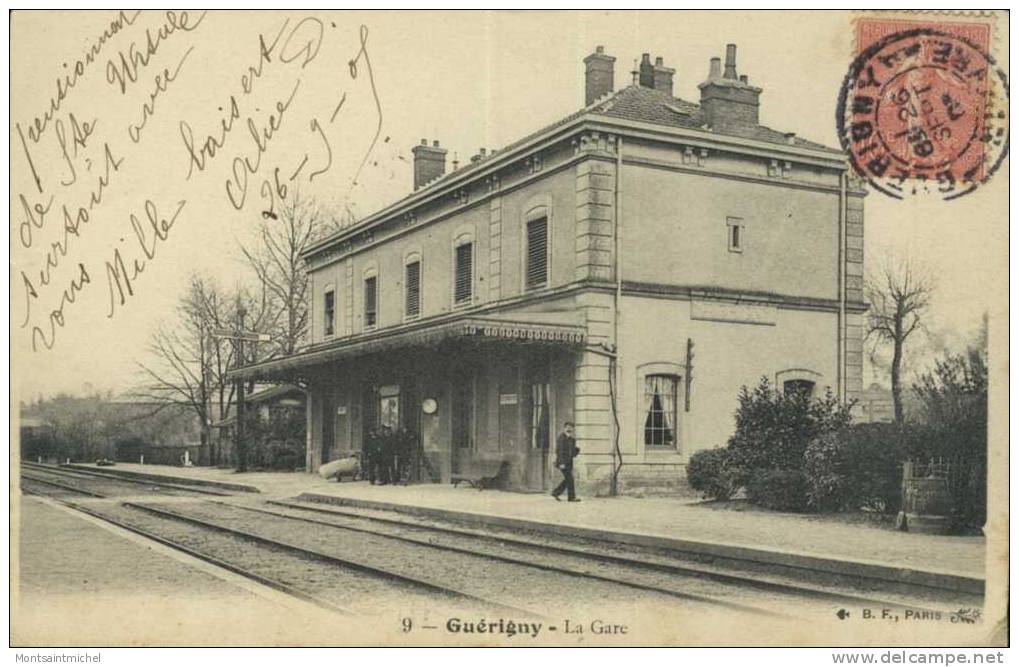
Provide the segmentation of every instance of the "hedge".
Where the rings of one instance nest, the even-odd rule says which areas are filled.
[[[714,448],[695,452],[691,457],[686,469],[687,477],[691,487],[696,490],[702,492],[703,497],[720,500],[728,500],[740,489],[739,474],[733,464],[730,452],[724,448]]]
[[[757,470],[750,475],[746,487],[747,499],[752,503],[768,509],[780,511],[803,512],[807,510],[807,480],[805,474],[800,470],[788,469]]]

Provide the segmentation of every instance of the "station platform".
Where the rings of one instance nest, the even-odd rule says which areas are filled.
[[[107,473],[123,471],[255,486],[266,498],[290,498],[301,496],[306,500],[410,511],[443,519],[476,521],[481,517],[500,525],[548,531],[575,529],[612,539],[625,535],[704,545],[710,554],[749,553],[786,560],[811,559],[917,572],[976,580],[984,578],[986,539],[982,536],[948,536],[898,532],[886,526],[847,522],[830,516],[764,511],[748,506],[739,509],[678,497],[644,497],[584,498],[578,503],[558,502],[546,494],[509,492],[494,490],[479,491],[462,485],[456,489],[447,484],[422,484],[406,486],[372,486],[368,482],[328,481],[308,473],[235,472],[222,469],[129,464],[99,469]]]
[[[267,646],[290,645],[300,641],[328,645],[335,642],[335,618],[308,604],[122,530],[37,497],[23,497],[13,507],[18,536],[12,545],[12,578],[10,643],[17,647],[176,646]]]

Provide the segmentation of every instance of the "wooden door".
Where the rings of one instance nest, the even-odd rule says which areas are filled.
[[[528,456],[528,486],[535,490],[546,490],[550,488],[551,477],[550,472],[550,456],[555,456],[551,449],[551,388],[549,383],[545,381],[528,383]]]
[[[452,395],[451,416],[452,428],[451,464],[453,473],[463,473],[469,463],[473,448],[473,425],[474,419],[473,390],[473,384],[471,376],[464,376],[454,381]]]
[[[330,392],[326,392],[322,402],[322,426],[321,449],[321,462],[324,464],[334,459],[335,439],[336,401]]]

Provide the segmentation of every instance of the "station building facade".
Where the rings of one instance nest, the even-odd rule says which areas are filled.
[[[435,141],[414,147],[414,190],[408,197],[314,244],[306,253],[312,293],[311,343],[299,354],[246,367],[238,373],[246,378],[307,383],[308,469],[362,447],[370,430],[384,425],[416,434],[427,463],[421,478],[444,482],[484,461],[507,462],[504,485],[515,490],[547,491],[559,481],[553,464],[555,431],[567,420],[576,423],[578,486],[587,493],[670,489],[684,485],[686,464],[694,451],[724,445],[733,430],[738,389],[767,377],[780,389],[821,393],[828,389],[848,401],[862,390],[863,285],[863,190],[850,179],[848,162],[839,151],[758,124],[760,90],[736,72],[736,46],[728,45],[725,64],[713,58],[697,105],[672,96],[673,70],[645,55],[629,86],[614,89],[614,59],[599,48],[587,58],[583,109],[498,151],[482,151],[463,167],[446,170],[446,150]]]

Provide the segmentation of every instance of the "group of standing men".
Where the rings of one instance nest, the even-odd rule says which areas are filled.
[[[414,434],[404,428],[395,430],[386,425],[369,431],[365,444],[361,465],[364,477],[372,484],[407,483],[410,479],[415,440]],[[557,501],[565,491],[569,501],[575,502],[579,500],[576,496],[573,474],[573,461],[579,452],[573,433],[574,427],[573,422],[565,422],[562,432],[557,436],[555,465],[562,472],[563,481],[553,490],[552,495]]]
[[[370,430],[365,443],[363,458],[361,463],[364,477],[372,484],[408,483],[410,477],[415,438],[412,433],[404,428],[395,430],[388,426],[380,426],[379,428]]]

